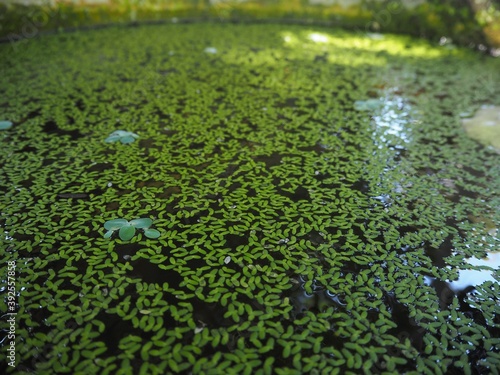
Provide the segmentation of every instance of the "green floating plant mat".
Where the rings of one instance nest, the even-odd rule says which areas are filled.
[[[359,373],[456,374],[498,373],[500,366],[499,267],[481,270],[491,279],[469,288],[453,287],[464,270],[477,269],[466,260],[490,257],[498,247],[500,159],[497,149],[469,138],[461,125],[461,113],[474,113],[481,105],[500,105],[500,61],[453,48],[390,35],[351,33],[324,28],[280,25],[174,24],[126,28],[122,27],[47,36],[16,45],[0,44],[0,119],[13,124],[0,132],[2,256],[2,283],[6,284],[7,260],[16,262],[16,368],[7,367],[11,374],[135,374],[340,374]],[[105,238],[104,222],[117,219],[130,220],[149,217],[160,236],[148,239],[141,228],[128,242],[111,233]],[[137,134],[131,143],[104,141],[116,130]],[[2,357],[10,340],[3,340]],[[6,297],[0,306],[7,311]],[[1,325],[9,329],[4,315]]]

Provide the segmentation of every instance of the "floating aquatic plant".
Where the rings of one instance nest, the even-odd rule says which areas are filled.
[[[149,229],[153,222],[150,218],[141,218],[128,221],[125,219],[115,219],[105,222],[104,227],[107,231],[104,235],[105,238],[110,238],[117,229],[119,232],[118,234],[121,240],[126,241],[130,240],[135,234],[137,229],[142,229],[146,237],[154,239],[160,237],[160,231],[153,229]]]
[[[211,54],[215,54],[217,53],[217,49],[213,47],[208,47],[206,48],[205,48],[204,52],[207,53]]]
[[[451,259],[463,268],[463,259],[481,258],[497,245],[486,216],[497,228],[497,154],[477,146],[460,127],[456,112],[473,112],[480,101],[500,105],[500,88],[478,85],[478,77],[496,76],[500,61],[484,63],[480,56],[455,61],[452,55],[444,59],[410,40],[388,35],[383,42],[329,29],[281,25],[191,25],[161,25],[135,28],[133,35],[119,27],[34,43],[27,54],[8,54],[9,45],[0,45],[5,51],[5,76],[16,78],[20,85],[7,84],[5,94],[15,93],[14,104],[0,119],[14,121],[0,155],[3,223],[9,267],[16,256],[18,286],[31,285],[23,290],[18,335],[26,338],[17,366],[36,367],[47,373],[119,373],[133,367],[139,372],[275,374],[352,373],[476,373],[494,371],[499,362],[497,324],[499,286],[489,281],[456,298],[440,291],[456,271],[443,266]],[[61,131],[81,130],[83,118],[101,139],[97,142],[33,131],[46,122],[47,112],[38,109],[40,96],[51,108]],[[141,148],[114,145],[121,151],[112,153],[104,138],[117,129],[140,131]],[[142,97],[118,115],[126,125],[110,126],[123,104],[123,94],[139,83]],[[32,85],[32,74],[40,60],[57,65],[64,57],[65,69],[45,71]],[[71,98],[62,100],[46,92],[57,92],[61,79],[71,83]],[[354,110],[355,99],[378,101],[382,106],[371,111]],[[169,231],[156,239],[132,243],[152,232],[159,223]],[[41,347],[57,347],[58,358],[29,355]],[[99,222],[97,239],[88,226],[98,212],[112,214]],[[328,56],[323,44],[306,39],[311,32],[329,36]],[[224,35],[224,43],[216,55],[207,55],[203,50]],[[401,133],[388,133],[398,125],[413,138],[402,147]],[[424,275],[443,281],[438,292],[425,283]],[[100,68],[95,70],[96,55],[87,52],[104,48],[109,53],[99,56]],[[296,41],[284,44],[275,36],[284,34]],[[134,83],[130,72],[146,73]],[[401,47],[389,53],[378,53],[396,44]],[[446,99],[435,98],[438,90],[446,90]],[[150,76],[161,78],[149,90]],[[67,344],[68,331],[78,346]],[[113,330],[113,342],[102,338]],[[125,238],[119,251],[110,251]]]
[[[8,121],[3,120],[5,121],[0,121],[0,130],[4,130],[8,129],[13,126],[12,122]]]
[[[138,135],[132,132],[121,130],[117,130],[112,133],[106,138],[105,142],[110,143],[116,142],[119,141],[123,144],[127,144],[132,143],[139,137]]]
[[[377,99],[370,99],[366,100],[359,100],[355,101],[354,106],[355,109],[359,111],[368,111],[375,110],[381,107],[382,105],[381,101]]]

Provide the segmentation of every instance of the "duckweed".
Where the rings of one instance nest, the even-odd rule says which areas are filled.
[[[18,47],[15,54],[0,44],[2,79],[0,105],[17,125],[3,135],[0,177],[4,260],[1,275],[7,275],[7,261],[16,263],[16,368],[9,373],[133,373],[142,374],[201,373],[295,374],[308,373],[496,373],[499,361],[498,300],[498,269],[490,270],[492,280],[462,289],[449,288],[462,270],[478,267],[463,259],[484,257],[498,248],[500,162],[498,153],[470,138],[461,125],[460,113],[472,113],[483,105],[500,105],[500,85],[485,85],[500,80],[500,61],[403,37],[384,35],[382,39],[314,26],[209,24],[195,23],[105,29],[44,36]],[[112,147],[101,135],[129,124],[141,135],[132,147]],[[114,233],[124,241],[115,252]],[[202,53],[207,45],[219,51],[215,54]],[[0,304],[6,312],[5,297]]]

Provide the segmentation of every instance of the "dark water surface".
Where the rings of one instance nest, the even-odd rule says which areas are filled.
[[[9,373],[140,374],[192,373],[196,374],[409,373],[485,374],[498,372],[500,357],[498,231],[500,199],[500,157],[495,148],[471,140],[462,127],[460,113],[474,113],[481,105],[500,105],[500,60],[393,35],[371,36],[326,29],[284,25],[191,24],[108,29],[38,38],[12,50],[9,45],[0,45],[0,120],[12,121],[13,127],[0,131],[1,155],[0,196],[3,259],[15,262],[15,304],[8,305],[8,262],[2,266],[3,311],[15,313],[16,368],[8,367]],[[149,227],[110,228],[109,220],[151,218]],[[117,130],[131,132],[111,143],[108,137]],[[1,351],[3,357],[11,341],[4,330]],[[133,238],[124,240],[127,230],[135,231]],[[0,323],[8,330],[7,314]]]

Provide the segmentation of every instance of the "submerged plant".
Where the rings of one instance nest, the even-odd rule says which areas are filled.
[[[110,143],[116,142],[119,141],[123,144],[127,144],[132,143],[139,137],[138,135],[132,132],[121,130],[117,130],[112,133],[106,138],[105,142]]]
[[[105,222],[104,227],[107,231],[104,235],[104,238],[110,238],[117,229],[119,232],[118,234],[121,240],[126,241],[130,240],[135,234],[137,229],[142,229],[146,237],[154,239],[160,237],[160,231],[153,229],[149,229],[153,222],[150,218],[140,218],[129,221],[125,219],[116,219],[110,220]]]
[[[3,120],[4,121],[0,121],[0,130],[4,130],[8,129],[13,125],[12,122]]]

